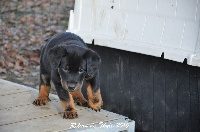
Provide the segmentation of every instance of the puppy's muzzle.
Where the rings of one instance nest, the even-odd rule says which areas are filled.
[[[68,89],[71,91],[74,91],[76,86],[76,82],[68,82],[67,85],[68,85]]]

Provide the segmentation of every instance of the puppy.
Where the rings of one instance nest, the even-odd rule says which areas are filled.
[[[96,111],[100,111],[101,107],[102,107],[103,103],[100,91],[99,72],[99,68],[101,61],[100,56],[94,51],[88,48],[82,39],[78,36],[72,33],[67,32],[63,32],[56,35],[51,38],[46,40],[46,44],[43,48],[41,52],[40,61],[40,85],[38,98],[34,100],[33,105],[39,106],[46,105],[50,101],[49,97],[50,87],[50,81],[52,80],[56,90],[61,103],[62,108],[64,112],[63,118],[68,118],[70,119],[78,117],[74,102],[81,106],[87,106]],[[84,98],[81,91],[82,85],[84,80],[86,80],[87,88],[88,101]]]

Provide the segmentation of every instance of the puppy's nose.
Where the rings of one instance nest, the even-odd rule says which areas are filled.
[[[76,83],[74,82],[68,82],[68,86],[69,90],[74,90],[76,86]]]

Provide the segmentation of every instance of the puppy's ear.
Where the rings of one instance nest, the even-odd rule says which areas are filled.
[[[84,54],[84,57],[86,61],[86,67],[87,75],[85,75],[89,78],[93,77],[96,72],[100,66],[101,62],[100,56],[94,51],[90,49]]]
[[[51,66],[51,68],[55,69],[54,70],[58,68],[60,64],[61,59],[62,59],[65,54],[65,48],[62,46],[56,46],[52,48],[48,51],[48,58],[50,62]]]

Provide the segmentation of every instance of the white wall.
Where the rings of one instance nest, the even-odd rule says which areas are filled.
[[[91,43],[94,38],[95,45],[100,45],[144,54],[156,56],[161,56],[162,52],[164,52],[164,58],[176,61],[181,62],[186,58],[188,59],[188,64],[196,66],[200,66],[200,0],[130,0],[76,0],[75,6],[75,10],[71,12],[70,19],[70,23],[69,30],[80,35],[84,39],[86,43]]]

